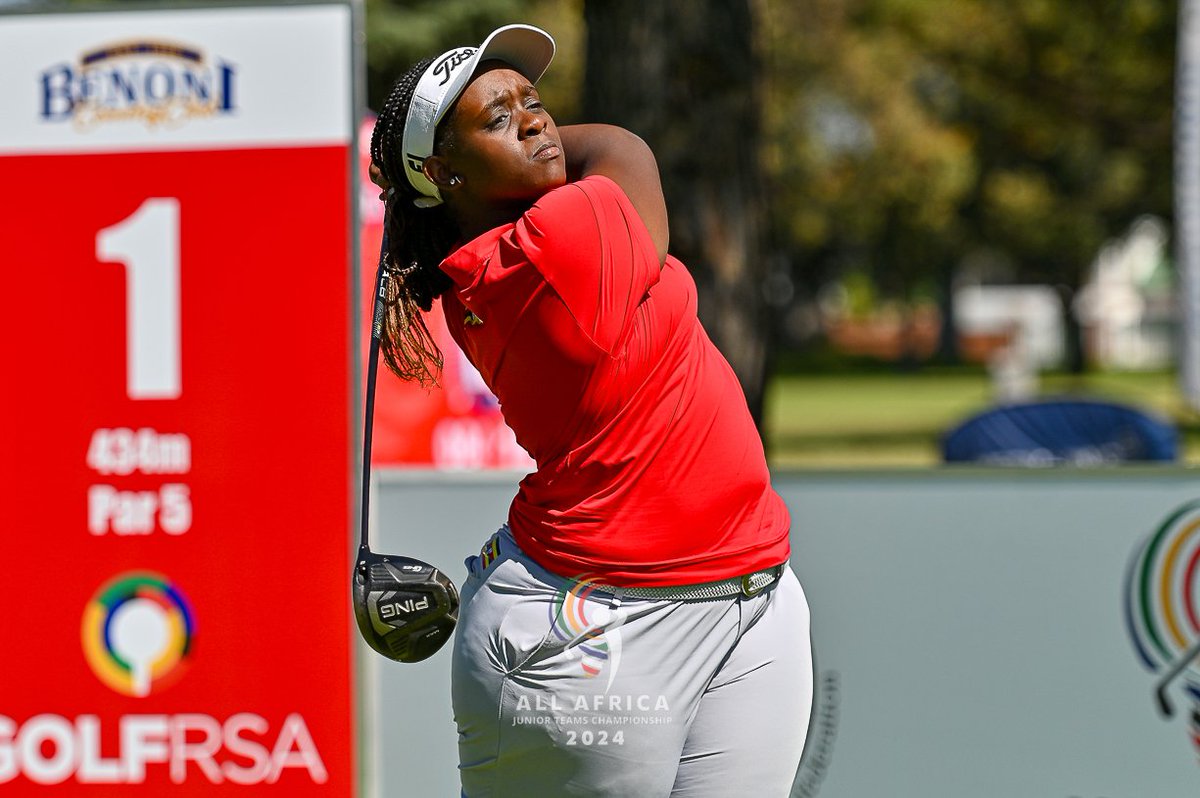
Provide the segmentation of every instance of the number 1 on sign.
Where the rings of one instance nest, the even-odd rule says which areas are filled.
[[[132,399],[176,399],[181,393],[180,341],[179,238],[179,201],[175,198],[148,198],[133,214],[114,225],[99,231],[95,240],[98,259],[123,263],[126,271],[126,308],[127,395]]]

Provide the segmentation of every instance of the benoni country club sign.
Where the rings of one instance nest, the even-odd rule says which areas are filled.
[[[45,69],[40,75],[39,116],[44,122],[70,122],[80,129],[88,129],[108,122],[139,119],[149,127],[180,124],[190,118],[232,113],[236,106],[236,67],[222,60],[208,58],[199,48],[162,40],[141,39],[107,44],[81,54],[77,63],[63,63]]]

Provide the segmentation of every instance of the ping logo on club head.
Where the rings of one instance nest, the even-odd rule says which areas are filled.
[[[83,650],[88,664],[102,682],[117,692],[134,697],[145,697],[164,688],[179,678],[191,653],[195,626],[193,613],[184,594],[163,575],[151,572],[136,571],[119,574],[108,581],[97,590],[84,609],[81,633]]]
[[[416,597],[410,597],[403,599],[393,599],[389,601],[380,601],[379,606],[380,617],[386,621],[427,609],[431,606],[431,601],[428,595]]]
[[[594,579],[584,577],[578,579],[559,589],[549,607],[551,625],[555,636],[566,644],[567,650],[578,654],[581,671],[588,678],[596,677],[607,668],[609,688],[611,686],[619,664],[621,650],[620,624],[624,622],[624,610],[610,607],[609,602],[592,599],[598,588]]]
[[[1194,746],[1200,751],[1200,652],[1200,501],[1193,501],[1175,510],[1141,544],[1130,561],[1126,572],[1124,609],[1125,623],[1137,656],[1144,667],[1156,676],[1154,690],[1159,712],[1166,719],[1176,714],[1169,690],[1177,680],[1191,701],[1189,732]]]

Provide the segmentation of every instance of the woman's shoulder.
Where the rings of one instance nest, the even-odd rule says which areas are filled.
[[[618,184],[606,176],[592,175],[556,188],[541,197],[517,223],[513,229],[512,242],[538,266],[559,262],[578,262],[594,256],[598,257],[615,246],[622,250],[641,252],[643,244],[650,243],[648,233],[628,198]]]
[[[629,204],[628,198],[618,184],[608,177],[596,174],[588,176],[568,183],[551,190],[538,199],[525,216],[544,216],[548,213],[572,211],[580,206],[595,206],[599,204],[615,202]]]

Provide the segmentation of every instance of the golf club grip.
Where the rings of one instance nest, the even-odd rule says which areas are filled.
[[[390,275],[387,263],[389,245],[386,224],[383,234],[373,297],[373,310],[370,345],[365,386],[365,403],[363,433],[363,456],[361,478],[360,546],[368,548],[369,504],[373,416],[379,353],[384,321],[386,288]]]

